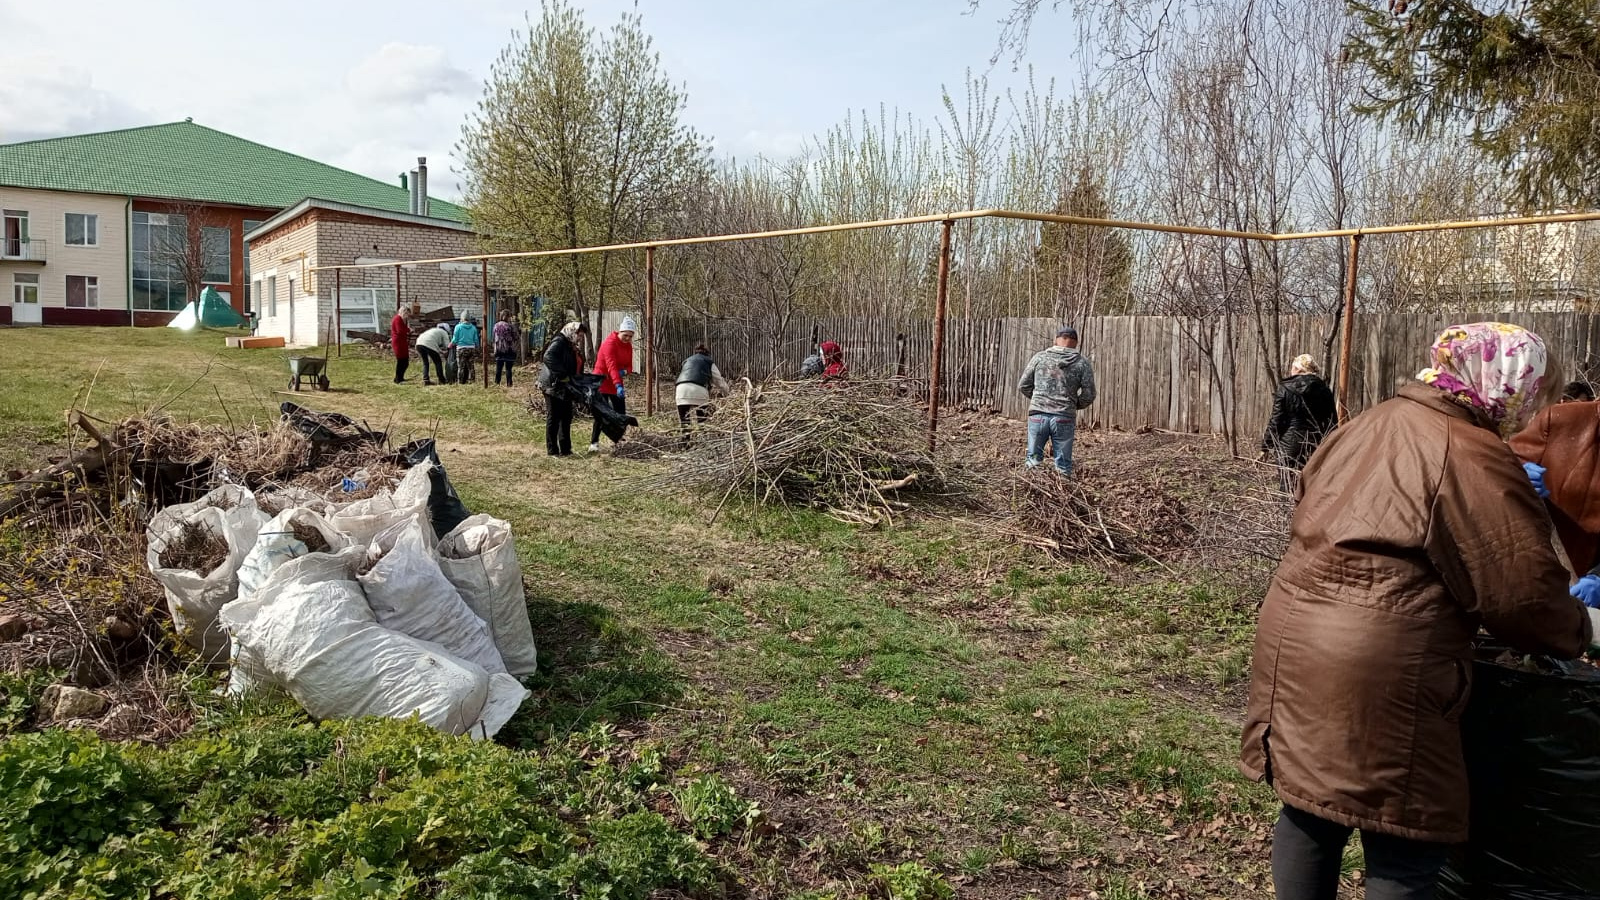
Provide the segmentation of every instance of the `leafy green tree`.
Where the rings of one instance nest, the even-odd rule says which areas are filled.
[[[626,243],[658,236],[705,174],[709,148],[698,134],[680,121],[686,94],[666,77],[638,14],[625,14],[610,31],[598,35],[565,0],[545,0],[540,18],[516,34],[492,68],[483,98],[465,126],[458,150],[465,167],[467,200],[485,251],[499,252]],[[608,292],[633,289],[625,267],[615,266],[607,253],[518,261],[506,265],[508,279],[524,293],[540,293],[566,301],[581,318],[604,310]]]
[[[1361,26],[1347,46],[1350,59],[1368,68],[1375,82],[1370,101],[1361,105],[1363,112],[1396,120],[1413,135],[1428,134],[1448,125],[1467,125],[1474,143],[1505,168],[1527,206],[1591,205],[1600,200],[1600,129],[1594,127],[1600,101],[1600,7],[1587,0],[1346,0]]]

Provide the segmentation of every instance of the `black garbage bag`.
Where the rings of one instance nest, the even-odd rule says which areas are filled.
[[[564,396],[587,410],[600,424],[600,431],[613,442],[621,442],[628,427],[637,427],[639,423],[635,417],[618,412],[602,399],[599,388],[603,381],[602,375],[580,374],[557,386]]]
[[[383,445],[387,439],[386,433],[369,430],[349,417],[339,413],[314,411],[289,401],[279,404],[282,417],[311,441],[314,460],[323,455],[361,444]]]
[[[1437,898],[1451,900],[1600,900],[1600,671],[1579,662],[1541,662],[1537,672],[1507,665],[1523,659],[1496,648],[1484,648],[1475,664],[1473,694],[1463,718],[1463,734],[1471,787],[1471,840],[1453,855],[1441,878]]]
[[[396,463],[407,467],[431,463],[428,508],[430,522],[437,537],[444,537],[471,514],[460,499],[448,477],[437,453],[435,441],[431,439],[424,439],[405,444],[391,457]]]

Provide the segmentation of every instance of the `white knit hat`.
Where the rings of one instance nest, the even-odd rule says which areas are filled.
[[[620,325],[618,331],[636,332],[637,330],[635,321],[632,316],[625,315],[622,320]]]

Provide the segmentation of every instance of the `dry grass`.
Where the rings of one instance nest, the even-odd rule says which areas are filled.
[[[225,539],[203,524],[190,522],[183,525],[177,538],[168,542],[159,552],[158,559],[161,567],[171,569],[184,569],[204,573],[210,573],[227,560],[228,546]]]

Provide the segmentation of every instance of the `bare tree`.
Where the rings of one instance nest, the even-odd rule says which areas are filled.
[[[218,235],[217,230],[226,231],[230,226],[228,218],[215,208],[203,203],[191,201],[175,201],[166,206],[167,227],[160,230],[152,245],[151,260],[153,265],[166,267],[175,280],[183,284],[187,302],[198,302],[205,283],[231,283],[231,235]],[[221,237],[224,241],[220,249],[207,239],[208,229],[213,236]]]

